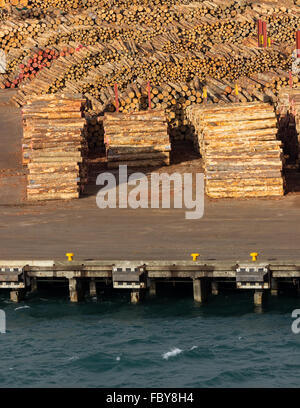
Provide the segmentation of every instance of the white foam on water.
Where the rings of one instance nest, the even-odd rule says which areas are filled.
[[[75,361],[79,359],[79,356],[75,355],[76,356],[72,356],[67,359],[69,361]]]
[[[197,346],[193,346],[189,349],[192,350],[197,349],[199,347]]]
[[[122,358],[118,356],[117,358],[116,356],[116,361],[120,361],[121,359]]]
[[[21,307],[15,308],[15,311],[23,309],[28,309],[31,307],[29,306],[23,306]]]
[[[178,348],[174,348],[172,349],[170,350],[172,351],[167,352],[162,355],[163,359],[167,359],[166,360],[179,354],[182,353],[183,350],[182,350]]]

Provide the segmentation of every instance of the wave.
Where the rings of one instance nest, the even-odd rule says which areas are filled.
[[[75,356],[68,357],[67,360],[68,361],[75,361],[79,359],[79,356],[77,355],[73,355]]]
[[[178,348],[174,348],[172,349],[170,350],[172,351],[167,352],[162,355],[163,359],[167,360],[171,357],[173,357],[177,355],[182,353],[184,351]]]
[[[31,307],[29,306],[23,306],[15,308],[15,311],[23,309],[28,309]]]

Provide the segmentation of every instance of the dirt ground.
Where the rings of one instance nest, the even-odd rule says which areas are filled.
[[[300,251],[300,173],[289,176],[290,194],[277,199],[225,200],[212,200],[206,198],[203,218],[195,220],[186,220],[184,209],[99,209],[96,204],[96,194],[99,189],[95,184],[97,174],[105,169],[104,158],[95,158],[91,161],[89,186],[81,199],[67,202],[50,202],[38,204],[26,204],[4,205],[10,197],[12,202],[20,202],[25,188],[23,172],[20,160],[21,148],[21,115],[16,109],[5,105],[5,96],[0,91],[0,259],[53,259],[64,258],[66,252],[75,252],[75,258],[87,259],[126,260],[189,260],[191,252],[198,252],[202,260],[250,260],[249,253],[255,251],[259,253],[261,260],[283,260],[298,259]],[[170,172],[201,172],[201,160],[190,152],[186,153],[179,146],[173,158],[174,165],[162,169]]]

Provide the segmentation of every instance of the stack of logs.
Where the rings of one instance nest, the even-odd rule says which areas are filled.
[[[171,149],[166,118],[164,111],[142,111],[129,114],[113,113],[105,113],[103,122],[105,135],[105,141],[107,152],[108,168],[116,168],[120,165],[126,165],[132,167],[146,167],[170,165],[170,153]]]
[[[276,140],[277,132],[277,121],[273,107],[265,103],[238,103],[227,106],[216,107],[195,105],[187,108],[187,115],[195,129],[197,142],[204,161],[204,165],[207,195],[213,198],[279,196],[284,195],[284,180],[282,176],[283,158],[280,141]]]
[[[23,163],[28,169],[27,197],[28,201],[33,201],[59,199],[69,199],[78,198],[80,192],[87,180],[87,171],[85,161],[87,150],[85,120],[82,116],[85,100],[80,96],[74,95],[70,96],[66,95],[47,95],[33,98],[23,109]]]
[[[10,6],[13,6],[21,8],[26,7],[28,6],[29,0],[0,0],[0,8],[6,8]]]
[[[279,94],[277,106],[277,111],[279,126],[279,137],[283,142],[285,155],[287,164],[285,168],[298,169],[300,164],[300,93],[300,88],[288,88],[288,87],[281,90]]]

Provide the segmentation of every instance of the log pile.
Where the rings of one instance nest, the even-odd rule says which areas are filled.
[[[23,109],[23,163],[27,168],[27,200],[32,201],[78,198],[80,191],[86,182],[87,174],[85,159],[87,155],[87,146],[85,124],[82,111],[86,100],[79,96],[58,95],[60,96],[49,95],[33,98]]]
[[[99,66],[100,45],[91,51],[90,47],[81,49],[73,55],[68,57],[61,57],[51,65],[49,69],[40,70],[33,81],[25,80],[14,99],[17,104],[23,105],[27,98],[34,94],[53,92],[60,90],[67,92],[82,92],[93,104],[94,110],[99,113],[113,109],[112,102],[114,98],[113,86],[116,79],[120,88],[120,112],[126,113],[146,109],[148,104],[146,91],[147,77],[160,78],[159,85],[151,84],[151,100],[153,109],[165,109],[169,125],[172,130],[172,138],[179,140],[187,139],[187,124],[184,112],[184,108],[194,103],[202,103],[203,86],[207,86],[208,100],[214,103],[230,103],[236,101],[235,86],[237,81],[239,88],[238,100],[242,102],[258,100],[264,101],[269,100],[274,101],[281,85],[288,83],[288,74],[280,69],[275,72],[252,74],[248,77],[243,77],[235,81],[227,77],[223,77],[216,71],[208,75],[214,65],[212,59],[203,65],[203,71],[199,72],[200,78],[196,75],[192,81],[186,82],[187,76],[180,80],[182,73],[186,71],[184,64],[189,62],[188,60],[183,63],[176,64],[176,70],[180,76],[175,78],[167,83],[162,82],[165,75],[169,77],[173,75],[165,72],[169,64],[162,65],[157,63],[142,62],[147,59],[147,54],[133,66],[131,60],[122,59],[123,65],[110,63]],[[230,50],[234,51],[234,47],[228,47],[229,51],[227,57],[223,61],[225,65],[230,61],[233,72],[240,72],[239,67],[247,65],[246,60],[239,60],[236,66],[234,60],[230,55]],[[192,71],[200,61],[191,60],[188,77],[192,76]],[[243,52],[252,59],[251,53],[246,48]],[[254,53],[250,68],[257,60]],[[222,61],[216,53],[216,61]],[[140,73],[141,77],[135,77],[136,73]],[[52,83],[49,78],[55,79]],[[295,77],[295,82],[299,79]]]
[[[46,67],[43,69],[39,69],[36,75],[34,80],[30,81],[24,77],[24,79],[19,89],[20,89],[19,94],[14,98],[16,103],[22,106],[26,103],[27,99],[35,95],[40,95],[48,93],[49,85],[49,80],[58,76],[61,71],[67,69],[79,59],[84,58],[87,52],[84,47],[78,48],[76,52],[72,53],[61,53],[64,54],[58,57],[60,58],[55,58],[51,65],[50,70]],[[79,93],[79,91],[75,93]]]
[[[157,49],[170,55],[191,52],[206,53],[215,43],[240,44],[243,39],[256,37],[256,19],[261,13],[253,12],[245,5],[241,5],[235,1],[224,5],[215,0],[214,2],[207,2],[196,4],[181,5],[179,1],[175,6],[164,4],[159,4],[149,1],[149,7],[145,4],[126,4],[127,8],[118,7],[114,2],[108,1],[98,2],[92,10],[81,10],[74,13],[58,13],[51,15],[52,11],[47,12],[46,18],[31,19],[25,16],[16,16],[7,20],[0,28],[0,46],[10,53],[15,49],[28,47],[27,41],[33,38],[38,44],[44,35],[49,40],[44,42],[44,47],[60,43],[68,44],[73,41],[87,45],[94,45],[102,42],[107,44],[114,40],[130,43],[138,55],[140,50],[139,46],[144,46],[148,40]],[[299,25],[299,18],[295,9],[291,8],[284,8],[285,11],[275,10],[276,15],[266,16],[269,32],[274,42],[283,43],[283,33],[288,29],[288,35],[284,40],[289,41],[294,41],[295,31]],[[70,2],[70,6],[80,9],[80,4],[76,2]],[[56,7],[63,7],[63,2],[59,2]],[[34,7],[35,2],[31,2],[29,6]],[[43,1],[43,5],[47,8],[47,3]],[[89,6],[85,0],[84,7]],[[164,46],[159,48],[160,42]]]
[[[166,165],[170,165],[170,155],[171,147],[168,132],[168,127],[164,111],[143,111],[131,114],[111,113],[105,113],[103,122],[105,135],[105,141],[107,152],[108,168],[117,168],[121,165],[126,165],[130,167],[149,167]]]
[[[16,64],[19,58],[10,61],[8,68],[8,73],[6,81],[0,84],[0,88],[13,88],[20,87],[21,82],[34,79],[38,72],[40,72],[44,67],[50,68],[53,61],[59,58],[63,57],[67,58],[83,48],[83,45],[76,48],[68,47],[63,47],[59,50],[54,48],[52,49],[46,49],[44,50],[36,48],[32,50],[33,52],[31,56],[24,57],[23,53],[21,59],[22,63],[17,66],[19,74],[17,76],[13,77],[16,71]]]
[[[138,96],[141,91],[140,82],[150,81],[158,93],[152,93],[153,109],[165,109],[173,138],[180,140],[188,138],[184,108],[190,104],[201,103],[203,86],[207,87],[209,100],[215,103],[229,103],[235,100],[234,92],[235,84],[242,76],[250,80],[239,85],[239,98],[241,102],[257,100],[275,100],[279,88],[288,81],[286,72],[291,69],[290,52],[282,43],[288,41],[294,45],[295,31],[299,25],[299,12],[292,1],[276,2],[229,1],[225,3],[219,0],[199,2],[171,0],[161,2],[154,0],[118,1],[112,0],[90,1],[33,0],[27,5],[30,9],[11,13],[0,27],[0,45],[7,53],[8,75],[0,76],[0,87],[18,87],[20,91],[14,102],[21,107],[34,94],[65,92],[81,92],[92,101],[96,113],[102,114],[109,109],[111,89],[116,81],[120,90],[121,103],[120,111],[127,112],[143,109],[144,96]],[[257,18],[266,19],[273,46],[266,49],[257,47],[256,29]],[[271,85],[266,73],[272,70],[275,78]],[[55,58],[46,56],[49,50],[56,50]],[[72,55],[62,55],[64,48],[71,50]],[[80,42],[88,47],[83,52],[80,48]],[[43,59],[39,62],[39,53],[43,53]],[[259,72],[266,76],[258,80]],[[64,13],[59,12],[58,8],[65,9]],[[128,92],[129,87],[136,88]]]
[[[13,6],[21,8],[23,7],[27,7],[28,5],[29,0],[0,0],[0,8],[6,8],[10,6]]]
[[[195,129],[196,139],[199,144],[199,150],[203,156],[207,195],[211,198],[280,196],[284,194],[284,180],[282,174],[283,158],[281,146],[281,142],[276,139],[277,131],[277,122],[274,107],[264,103],[238,103],[233,105],[216,107],[208,106],[194,106],[187,108],[187,115]]]
[[[22,106],[34,95],[62,92],[69,93],[82,93],[91,103],[89,126],[89,146],[99,150],[103,149],[103,138],[102,121],[94,118],[115,110],[113,91],[114,83],[118,84],[120,100],[120,112],[125,113],[147,109],[146,82],[151,81],[152,109],[165,110],[172,140],[186,140],[191,138],[185,114],[185,107],[203,102],[203,88],[206,87],[208,103],[230,104],[236,101],[243,102],[262,101],[276,102],[279,90],[288,84],[292,61],[291,54],[295,44],[295,32],[300,26],[299,0],[273,0],[255,1],[249,0],[213,1],[170,0],[46,0],[30,0],[27,9],[19,11],[14,7],[4,15],[0,25],[0,47],[7,53],[7,74],[0,76],[0,88],[15,87],[20,90],[13,99],[18,106]],[[257,48],[257,18],[266,21],[271,45],[266,48]],[[236,85],[240,94],[234,94]],[[294,76],[294,82],[298,82],[298,77]],[[22,0],[13,0],[16,4]]]

